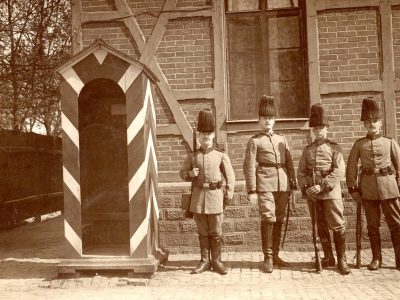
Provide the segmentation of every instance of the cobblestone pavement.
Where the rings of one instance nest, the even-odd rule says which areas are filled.
[[[292,263],[290,268],[275,269],[272,274],[262,273],[259,268],[260,262],[263,258],[260,252],[235,252],[223,253],[222,258],[230,273],[224,276],[209,271],[199,275],[191,275],[190,271],[198,262],[198,255],[194,254],[170,255],[168,260],[150,279],[140,278],[129,278],[124,274],[101,274],[71,279],[58,279],[55,266],[60,260],[62,249],[62,235],[58,232],[57,225],[59,221],[55,220],[42,224],[23,226],[14,230],[0,233],[0,299],[75,299],[236,299],[400,299],[400,272],[395,269],[393,249],[383,249],[384,264],[382,269],[374,272],[368,271],[365,266],[370,260],[370,250],[362,250],[362,269],[354,269],[352,264],[351,275],[341,276],[334,268],[325,269],[320,275],[314,271],[312,262],[313,252],[281,252],[281,257]],[[347,251],[348,260],[351,264],[355,251]]]

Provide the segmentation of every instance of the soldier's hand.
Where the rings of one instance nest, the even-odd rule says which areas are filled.
[[[249,198],[250,202],[253,206],[258,205],[258,194],[256,193],[251,193],[253,194],[249,194]]]
[[[199,173],[199,168],[193,168],[190,172],[190,177],[197,177]]]
[[[359,192],[353,192],[355,193],[350,193],[350,194],[354,201],[359,202],[363,201],[361,199],[361,194],[360,196]]]
[[[306,190],[306,193],[309,198],[313,200],[315,200],[316,199],[318,194],[322,191],[322,189],[320,185],[315,185],[311,187]]]
[[[291,190],[297,190],[298,188],[295,180],[290,180],[290,186]]]

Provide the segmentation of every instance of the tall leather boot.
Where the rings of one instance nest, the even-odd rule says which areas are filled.
[[[264,261],[262,265],[262,271],[266,273],[272,273],[273,269],[273,253],[272,246],[273,226],[275,225],[266,221],[261,221],[261,234],[262,248],[264,256]]]
[[[382,264],[381,243],[381,239],[379,230],[375,231],[369,230],[368,233],[371,246],[372,256],[373,256],[371,261],[367,268],[372,271],[379,270]]]
[[[339,231],[337,232],[333,232],[335,245],[337,256],[338,264],[337,266],[339,270],[342,275],[346,275],[350,273],[350,270],[347,264],[345,249],[345,232],[343,231]]]
[[[335,267],[336,264],[332,248],[331,240],[328,227],[326,225],[324,226],[318,226],[318,233],[323,250],[324,254],[324,256],[321,260],[321,264],[323,268],[331,267]]]
[[[394,250],[395,256],[396,269],[400,271],[400,230],[394,230],[389,233],[391,233],[391,237]]]
[[[279,257],[280,246],[281,238],[282,224],[281,222],[277,222],[273,224],[273,234],[272,232],[273,238],[272,246],[273,248],[273,265],[280,267],[290,267],[290,264],[280,258]]]
[[[207,270],[210,270],[210,253],[209,249],[210,247],[209,240],[208,236],[199,236],[200,247],[201,253],[201,259],[198,265],[195,269],[193,269],[191,273],[194,274],[198,274],[202,273]]]
[[[224,275],[228,273],[227,269],[224,266],[221,261],[221,257],[222,237],[220,236],[210,236],[211,248],[211,255],[212,259],[211,264],[213,270],[222,275]]]

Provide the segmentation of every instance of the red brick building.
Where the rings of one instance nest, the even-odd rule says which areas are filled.
[[[224,232],[225,246],[237,250],[260,249],[258,213],[249,204],[245,191],[242,168],[245,147],[248,140],[258,129],[257,118],[258,100],[263,93],[275,95],[279,116],[275,129],[286,136],[291,146],[296,168],[302,150],[312,139],[308,125],[309,106],[322,102],[331,121],[329,137],[341,144],[346,159],[353,142],[365,134],[360,120],[361,102],[365,96],[375,96],[384,112],[384,129],[387,136],[397,138],[400,128],[397,124],[400,110],[400,42],[400,0],[394,0],[205,0],[72,0],[73,22],[73,52],[78,53],[98,39],[144,64],[159,80],[156,85],[157,151],[159,176],[158,195],[160,210],[160,225],[161,247],[178,252],[195,250],[198,242],[194,221],[182,218],[181,204],[189,197],[189,185],[181,181],[178,174],[181,163],[192,147],[192,127],[199,110],[208,106],[214,111],[217,127],[216,144],[227,151],[235,169],[237,180],[236,196],[225,212]],[[296,192],[296,205],[293,209],[287,237],[288,246],[299,249],[311,245],[311,229],[307,205]],[[355,207],[345,194],[345,203],[349,240],[354,241]],[[384,238],[388,241],[388,232],[384,230]]]

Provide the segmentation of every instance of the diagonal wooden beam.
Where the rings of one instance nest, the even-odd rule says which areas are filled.
[[[136,20],[137,19],[133,17],[133,13],[126,1],[127,0],[114,0],[114,3],[116,7],[120,14],[125,15],[131,15],[132,17],[123,20],[123,21],[125,25],[128,29],[135,41],[137,46],[140,53],[142,53],[145,46],[145,37]]]
[[[170,109],[177,126],[188,145],[192,149],[192,129],[176,97],[154,55],[157,47],[164,33],[166,24],[168,21],[168,14],[165,18],[160,16],[151,35],[146,44],[144,35],[136,20],[133,16],[133,13],[126,1],[127,0],[115,0],[115,5],[118,11],[122,14],[130,14],[132,17],[122,20],[128,29],[136,43],[141,56],[140,61],[146,64],[154,74],[158,77],[159,81],[157,84]],[[162,11],[171,10],[175,8],[177,0],[166,0],[162,9]],[[146,53],[150,51],[151,55]]]

